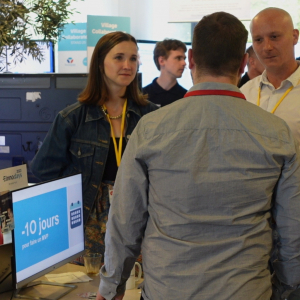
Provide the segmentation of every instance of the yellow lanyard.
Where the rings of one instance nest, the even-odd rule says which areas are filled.
[[[127,98],[123,106],[122,118],[121,125],[121,135],[119,141],[119,149],[118,149],[115,136],[114,133],[113,127],[108,113],[106,114],[107,116],[107,118],[110,124],[111,129],[111,133],[114,145],[115,152],[117,165],[119,167],[121,161],[122,151],[123,134],[125,123],[125,117],[127,102]],[[103,103],[103,107],[106,112],[107,112],[106,106]]]
[[[274,113],[278,107],[287,95],[293,88],[294,86],[292,85],[283,95],[276,104],[275,106],[271,111],[272,114],[274,114]],[[261,87],[259,87],[258,93],[257,106],[260,106],[260,101]],[[299,80],[298,84],[300,82]]]

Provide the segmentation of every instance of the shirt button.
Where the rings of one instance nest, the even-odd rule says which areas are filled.
[[[127,115],[128,119],[130,116],[130,114],[128,112]]]

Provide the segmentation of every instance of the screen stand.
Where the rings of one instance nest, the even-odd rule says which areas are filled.
[[[14,296],[16,298],[31,299],[50,300],[55,300],[59,299],[77,287],[76,285],[64,284],[46,281],[33,281],[24,287],[15,291]],[[49,298],[44,297],[40,295],[38,296],[29,295],[29,293],[23,294],[19,294],[20,291],[32,287],[36,286],[38,285],[43,285],[58,286],[63,288],[58,291],[60,292],[55,292],[55,294],[53,297]]]

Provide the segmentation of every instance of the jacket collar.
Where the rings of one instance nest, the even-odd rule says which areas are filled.
[[[298,85],[296,84],[299,84],[300,76],[300,62],[298,61],[297,60],[298,66],[298,67],[294,73],[289,76],[289,77],[282,81],[280,86],[277,89],[281,88],[285,83],[286,82],[290,82],[294,87]],[[269,81],[267,77],[267,75],[266,70],[264,70],[260,78],[260,85],[262,86],[263,84],[271,86],[273,86]]]
[[[104,113],[103,113],[98,105],[87,105],[87,110],[85,122],[87,122],[97,120],[103,118],[104,118]]]
[[[138,105],[137,104],[137,103],[130,99],[128,99],[127,106],[127,111],[125,112],[131,112],[141,117],[142,116]]]

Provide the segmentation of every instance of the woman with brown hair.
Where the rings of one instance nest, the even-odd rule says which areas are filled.
[[[48,180],[81,172],[83,183],[83,215],[85,227],[85,246],[87,252],[96,252],[104,254],[104,239],[108,212],[113,193],[113,186],[122,154],[133,130],[142,116],[158,108],[148,100],[139,92],[137,79],[138,57],[137,41],[129,34],[121,32],[113,32],[104,36],[98,41],[92,56],[88,81],[86,87],[80,95],[77,102],[58,113],[41,147],[32,162],[31,169],[34,175],[42,180]]]

